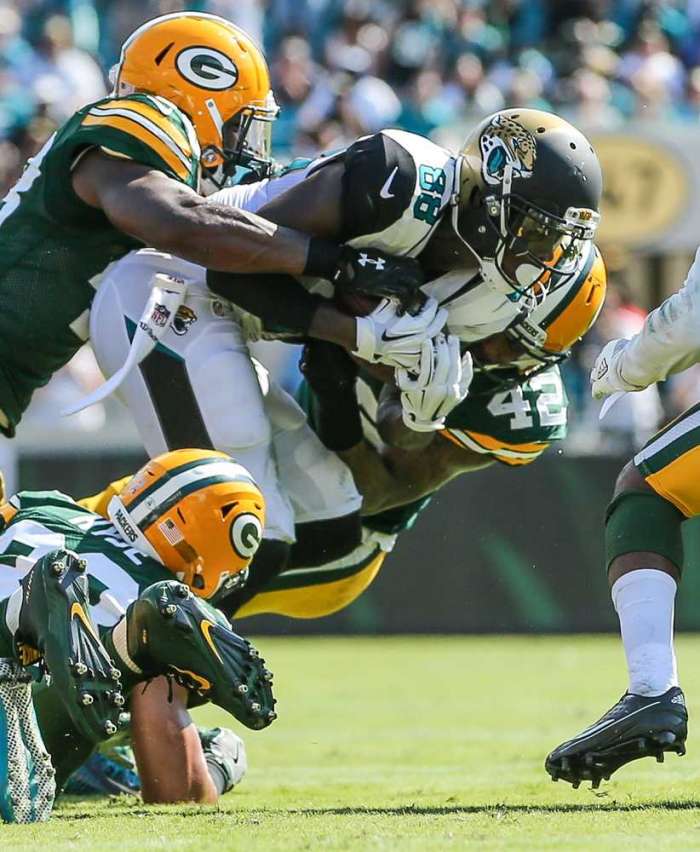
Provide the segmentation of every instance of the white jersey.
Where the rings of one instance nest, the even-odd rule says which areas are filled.
[[[640,332],[633,336],[621,355],[618,367],[621,377],[627,382],[641,388],[665,379],[671,374],[679,372],[700,361],[700,250],[699,248],[682,287],[648,315]]]

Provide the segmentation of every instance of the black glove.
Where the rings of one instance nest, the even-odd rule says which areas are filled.
[[[393,298],[400,302],[403,309],[413,314],[418,312],[426,299],[420,288],[425,280],[424,272],[416,259],[405,257],[396,257],[374,249],[355,249],[345,244],[341,249],[331,281],[337,289],[350,293],[361,293],[372,296]]]

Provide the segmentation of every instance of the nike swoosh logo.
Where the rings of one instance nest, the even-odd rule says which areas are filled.
[[[386,342],[393,341],[400,341],[400,340],[413,337],[414,335],[409,333],[405,334],[398,335],[394,335],[388,334],[385,330],[382,334],[381,339]]]
[[[71,607],[70,614],[71,618],[76,617],[80,620],[91,635],[96,639],[98,638],[96,635],[91,623],[80,603],[74,602]]]
[[[205,619],[200,622],[200,628],[204,636],[206,641],[214,654],[221,663],[224,663],[210,636],[210,632],[214,625],[213,623]]]
[[[394,194],[389,192],[391,185],[396,174],[398,170],[398,165],[393,170],[388,178],[382,187],[380,191],[380,197],[383,199],[390,199],[395,197]]]

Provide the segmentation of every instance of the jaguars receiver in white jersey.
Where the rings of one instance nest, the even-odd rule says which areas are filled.
[[[458,156],[417,135],[389,130],[360,140],[344,151],[260,183],[222,191],[216,201],[262,211],[279,225],[292,220],[305,232],[399,255],[417,256],[426,270],[440,279],[440,293],[447,307],[457,298],[464,308],[460,337],[476,340],[503,329],[521,314],[522,305],[533,288],[555,287],[558,276],[572,272],[595,229],[601,184],[598,160],[583,135],[554,115],[525,110],[500,112],[476,127]],[[100,366],[112,376],[126,360],[131,336],[146,303],[154,273],[163,271],[187,281],[186,301],[157,348],[123,383],[118,393],[131,410],[149,454],[174,446],[215,446],[235,455],[258,479],[270,507],[264,543],[286,544],[305,527],[319,535],[319,525],[335,519],[327,547],[348,551],[357,543],[359,498],[346,467],[332,461],[333,476],[313,477],[315,466],[325,466],[324,451],[305,425],[303,415],[278,389],[262,390],[245,345],[249,335],[310,337],[331,293],[316,281],[278,276],[232,276],[213,273],[147,249],[118,262],[103,279],[91,315],[91,336]],[[365,360],[406,367],[399,354],[387,361],[381,355],[381,307],[367,318],[355,318],[354,354]],[[311,506],[292,507],[278,481],[282,464],[312,479]],[[421,335],[411,335],[410,317],[405,317],[407,346],[416,365]],[[290,558],[276,550],[275,572]],[[253,576],[248,594],[257,587]],[[368,252],[367,263],[377,262]]]

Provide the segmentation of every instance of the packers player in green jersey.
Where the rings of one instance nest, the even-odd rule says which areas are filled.
[[[152,797],[159,797],[159,783],[167,785],[169,797],[213,802],[218,794],[186,710],[188,702],[213,701],[249,728],[261,729],[275,719],[270,676],[256,650],[234,633],[221,613],[205,601],[217,592],[242,582],[260,540],[264,517],[264,498],[246,470],[224,453],[181,449],[153,459],[110,499],[105,519],[60,492],[20,492],[0,507],[0,716],[0,813],[7,821],[31,821],[49,816],[53,797],[53,768],[58,789],[100,740],[115,734],[126,695],[134,720],[134,741],[140,761],[148,767],[156,739],[180,746],[166,752],[173,757],[162,780],[154,778]],[[181,710],[165,732],[151,726],[152,690],[134,690],[135,685],[167,674]],[[26,679],[18,668],[39,659],[52,676],[37,683],[30,703]],[[161,696],[156,679],[153,691]]]
[[[110,97],[81,108],[29,161],[22,176],[0,203],[0,429],[11,437],[35,389],[45,384],[56,369],[65,364],[87,338],[88,314],[93,294],[106,268],[129,251],[146,245],[223,272],[311,274],[360,287],[394,283],[399,289],[417,287],[423,279],[415,261],[382,256],[384,263],[359,265],[360,252],[275,225],[252,213],[207,202],[202,193],[217,186],[241,164],[258,171],[262,177],[270,167],[270,124],[277,114],[265,59],[255,43],[241,30],[217,16],[178,12],[143,24],[124,44]],[[313,319],[313,334],[355,347],[354,321],[327,308]]]

